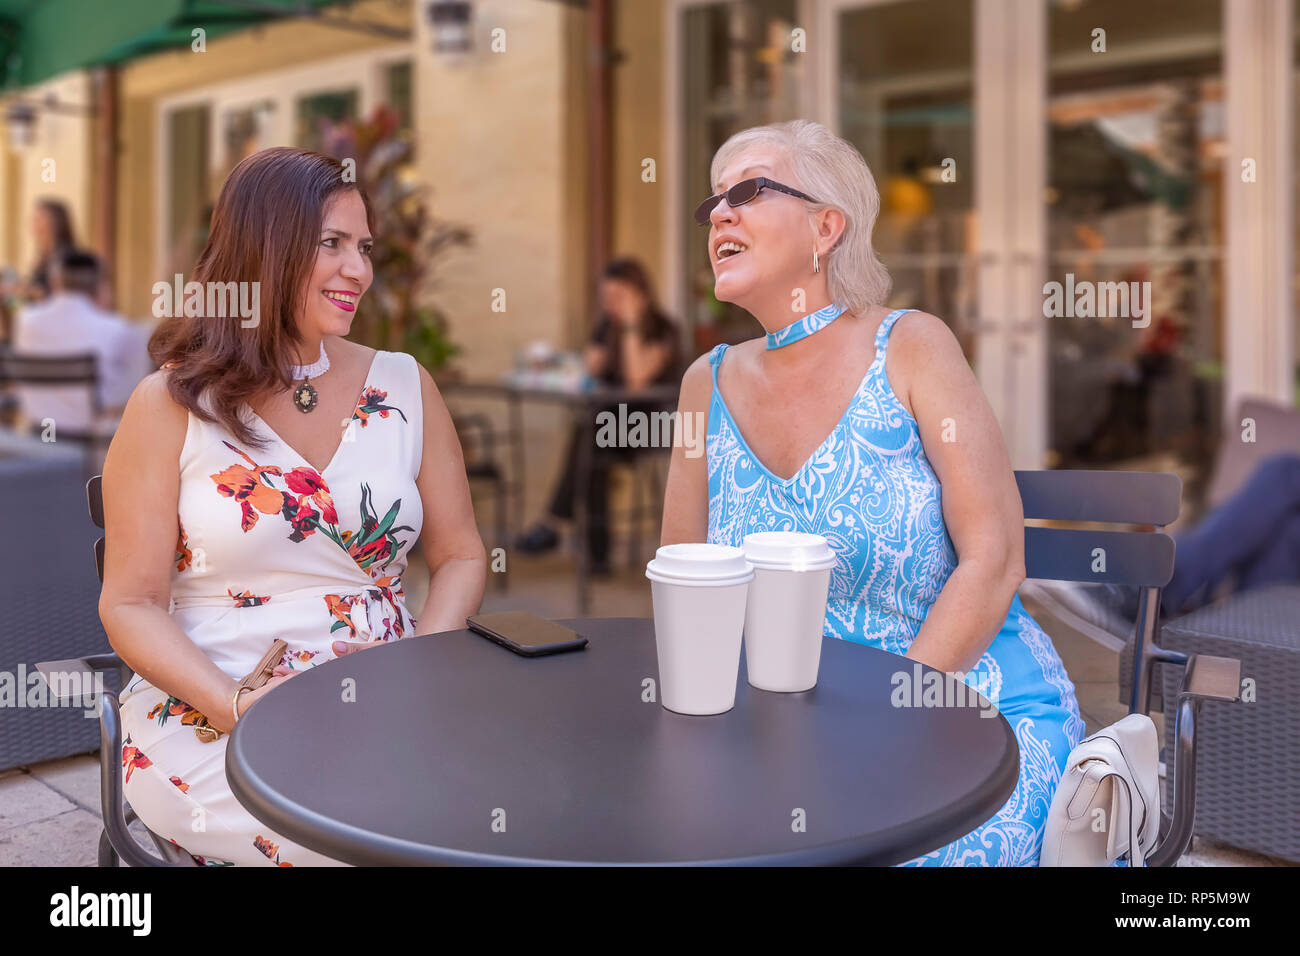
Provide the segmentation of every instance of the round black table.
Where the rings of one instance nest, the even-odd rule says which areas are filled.
[[[284,683],[245,712],[227,743],[226,771],[235,796],[252,814],[282,835],[331,857],[358,865],[483,864],[894,864],[936,849],[987,821],[1009,798],[1017,779],[1020,753],[1007,720],[965,700],[965,706],[894,706],[896,674],[921,666],[876,649],[827,638],[817,688],[802,694],[769,693],[749,687],[742,658],[735,707],[724,715],[702,717],[673,714],[651,699],[658,676],[652,620],[623,618],[561,621],[590,639],[585,650],[532,659],[523,658],[466,630],[414,637],[323,664]]]

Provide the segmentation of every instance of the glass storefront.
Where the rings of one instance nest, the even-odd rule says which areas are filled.
[[[903,0],[847,9],[837,15],[839,134],[858,147],[874,174],[881,197],[881,213],[872,239],[888,267],[893,281],[890,308],[919,308],[942,318],[954,329],[969,358],[974,359],[974,193],[973,118],[973,0]]]
[[[895,282],[889,306],[923,308],[949,323],[970,358],[1014,404],[1046,411],[1029,457],[1051,467],[1177,470],[1193,492],[1208,473],[1218,436],[1225,385],[1225,75],[1224,0],[1041,0],[1007,0],[999,8],[969,0],[741,0],[719,4],[679,0],[675,22],[683,87],[675,110],[688,186],[673,216],[685,217],[707,190],[708,161],[714,149],[738,128],[805,115],[824,121],[863,152],[883,197],[875,242]],[[713,301],[703,230],[687,233],[673,255],[685,257],[678,275],[696,332],[696,350],[756,333],[752,321]],[[1011,315],[982,303],[980,280],[992,292],[992,277],[1016,277]],[[814,56],[790,55],[789,30],[806,22],[825,27]],[[1025,173],[1009,190],[980,188],[1014,158]],[[976,363],[982,349],[990,358],[1016,351],[1016,363]],[[1007,40],[1027,16],[1042,26]],[[1037,216],[1043,233],[1015,231]],[[1297,85],[1300,89],[1300,33],[1296,34]],[[1041,83],[1037,98],[1016,95]],[[1005,129],[1020,130],[1014,142],[1001,136]]]
[[[1048,18],[1048,207],[1049,253],[1045,283],[1058,283],[1062,295],[1044,311],[1048,325],[1050,401],[1049,464],[1071,468],[1123,466],[1189,471],[1189,478],[1203,477],[1216,438],[1222,374],[1223,241],[1222,179],[1225,153],[1221,0],[1089,0],[1051,6]]]
[[[801,55],[794,52],[791,36],[796,14],[796,0],[748,0],[695,5],[683,10],[682,59],[685,74],[683,116],[686,209],[676,211],[688,221],[694,207],[711,193],[709,175],[712,155],[732,134],[753,126],[799,118],[798,90],[803,79]],[[732,343],[753,337],[757,329],[753,319],[733,305],[715,300],[707,246],[707,230],[691,223],[681,252],[688,284],[686,299],[695,355],[722,341]]]

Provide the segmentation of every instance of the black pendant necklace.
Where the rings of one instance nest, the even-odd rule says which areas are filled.
[[[310,383],[310,379],[324,374],[330,367],[329,359],[322,342],[319,361],[307,366],[293,366],[291,370],[291,380],[303,379],[302,383],[295,388],[292,394],[294,407],[303,413],[309,413],[315,409],[318,403],[318,394],[316,390]]]
[[[318,395],[315,389],[308,381],[304,381],[293,391],[293,399],[295,407],[301,412],[308,413],[314,410],[318,403]]]

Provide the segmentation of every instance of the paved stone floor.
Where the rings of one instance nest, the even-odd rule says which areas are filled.
[[[95,866],[99,831],[98,761],[95,755],[81,755],[0,772],[0,866],[41,865]],[[1117,701],[1116,655],[1028,606],[1050,632],[1072,678],[1089,733],[1123,716],[1127,710]],[[525,609],[549,618],[576,617],[572,559],[567,554],[559,553],[542,558],[517,559],[510,569],[508,590],[498,590],[496,580],[490,580],[483,611]],[[651,616],[649,588],[640,568],[626,568],[626,547],[615,551],[614,558],[625,563],[612,577],[594,582],[589,616]],[[1258,854],[1198,839],[1179,865],[1198,866],[1290,865]],[[421,607],[424,594],[411,586],[410,606]],[[406,578],[414,582],[421,577],[414,563]]]

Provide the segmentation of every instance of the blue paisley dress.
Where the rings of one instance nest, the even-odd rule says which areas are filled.
[[[831,578],[824,634],[905,655],[958,561],[941,509],[941,486],[923,449],[917,424],[895,395],[884,371],[890,330],[908,310],[897,310],[885,317],[875,337],[875,358],[838,425],[794,475],[784,480],[771,473],[748,448],[717,387],[717,373],[728,346],[719,344],[710,355],[714,385],[709,409],[706,448],[709,483],[709,542],[739,546],[747,533],[770,530],[809,532],[824,536],[838,557]],[[1016,596],[1003,626],[965,680],[995,702],[1015,733],[1020,749],[1020,776],[1015,791],[997,814],[970,834],[903,865],[1037,865],[1048,810],[1067,756],[1085,732],[1072,685],[1050,639]]]

